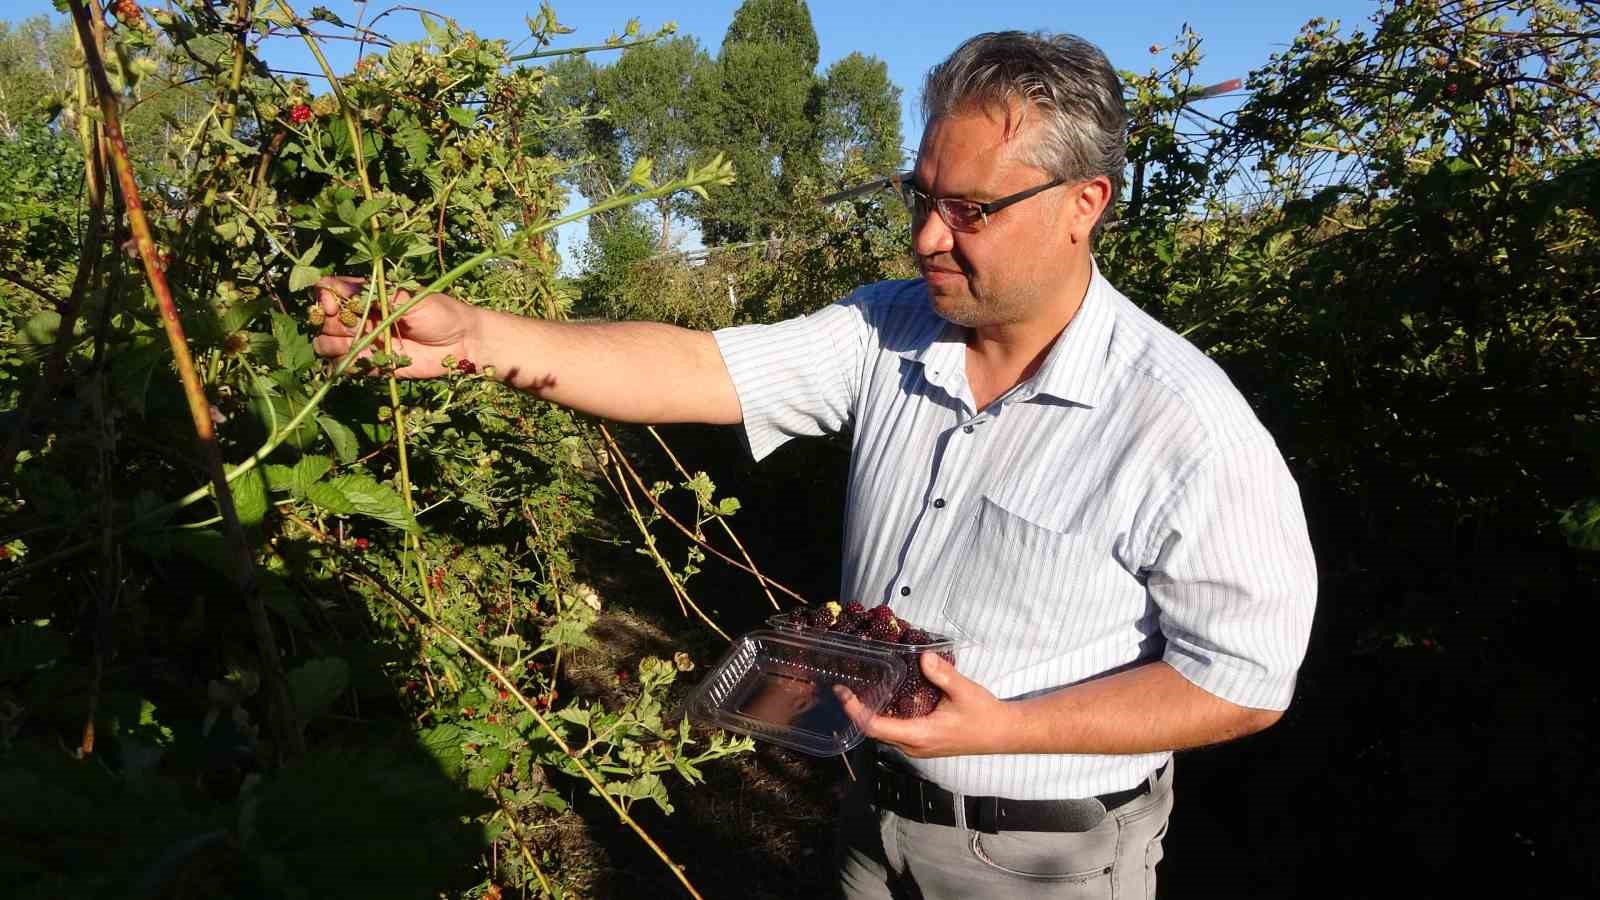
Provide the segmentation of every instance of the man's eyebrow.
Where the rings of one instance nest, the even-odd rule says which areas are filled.
[[[901,178],[901,182],[931,197],[935,196],[930,190],[922,185],[913,174],[908,173],[905,177]],[[936,195],[938,199],[960,200],[970,202],[985,202],[962,193]]]

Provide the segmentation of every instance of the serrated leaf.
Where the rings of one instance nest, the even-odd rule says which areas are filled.
[[[318,416],[317,421],[333,445],[338,460],[342,463],[351,463],[359,456],[359,441],[354,432],[340,421],[332,416]]]
[[[288,684],[296,707],[304,719],[310,719],[325,713],[345,690],[349,682],[349,665],[337,656],[311,660],[287,673]]]
[[[271,504],[268,484],[264,474],[259,467],[254,467],[233,480],[229,486],[231,491],[236,512],[241,525],[245,527],[254,527],[262,522]]]
[[[568,807],[567,802],[555,791],[547,789],[538,794],[534,799],[535,802],[557,813],[565,812]]]
[[[652,164],[652,160],[648,157],[641,156],[635,162],[630,170],[628,178],[629,182],[641,188],[648,189],[653,186],[650,179]]]
[[[326,456],[316,455],[309,455],[302,458],[293,469],[289,490],[296,496],[305,497],[315,483],[321,480],[333,467],[333,461]]]
[[[505,749],[495,748],[484,751],[481,757],[482,764],[470,770],[467,779],[468,787],[477,790],[484,790],[505,771],[511,760],[511,753]]]
[[[588,708],[581,708],[574,706],[569,706],[561,709],[557,712],[557,716],[576,725],[587,726],[590,720],[591,712]]]
[[[294,292],[299,292],[310,288],[323,277],[323,270],[317,267],[305,265],[296,265],[292,268],[289,280],[289,289]]]
[[[420,736],[421,745],[436,760],[447,774],[454,776],[460,773],[464,760],[463,745],[465,741],[464,730],[454,724],[443,724],[422,732]]]
[[[489,642],[489,646],[497,648],[520,651],[526,648],[526,642],[520,635],[514,634],[506,634],[495,638]]]
[[[346,221],[353,227],[361,227],[365,225],[376,215],[389,205],[389,197],[378,196],[364,201],[354,212],[352,218]]]
[[[306,492],[307,499],[327,511],[347,515],[366,515],[408,532],[418,532],[419,528],[399,494],[395,490],[365,474],[349,474],[312,485]]]
[[[472,110],[462,107],[451,107],[446,112],[449,118],[458,125],[469,128],[476,122],[476,115]]]
[[[272,317],[272,331],[277,344],[277,356],[280,367],[291,372],[297,372],[310,366],[316,358],[310,341],[300,330],[298,325],[294,319],[282,313],[274,313]]]
[[[269,489],[274,492],[292,491],[294,483],[294,469],[288,466],[277,464],[268,464],[261,467],[264,471]]]

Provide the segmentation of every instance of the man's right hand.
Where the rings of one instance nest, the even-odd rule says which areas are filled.
[[[472,361],[478,310],[447,295],[435,293],[425,298],[395,323],[392,351],[411,360],[410,364],[396,370],[395,375],[406,378],[428,378],[440,376],[447,371],[444,361],[449,356],[456,361]],[[325,277],[315,285],[315,295],[324,315],[321,334],[313,340],[313,347],[319,355],[332,358],[343,357],[360,332],[368,331],[375,319],[352,328],[340,321],[346,299],[358,296],[364,287],[364,279],[344,277]],[[391,309],[410,301],[412,295],[400,290],[391,299]],[[362,356],[369,356],[377,349],[382,349],[380,340],[362,352]],[[374,303],[373,314],[379,308]]]
[[[741,404],[713,334],[649,322],[574,323],[533,319],[466,304],[443,294],[431,294],[395,322],[392,351],[411,360],[395,374],[408,378],[432,378],[446,373],[445,358],[468,362],[508,386],[582,412],[626,422],[736,424],[741,420]],[[359,295],[365,285],[363,279],[332,277],[317,282],[315,295],[324,315],[321,334],[312,342],[318,355],[337,358],[348,352],[359,333],[369,331],[377,319],[351,327],[338,320],[346,299]],[[402,291],[390,301],[399,306],[411,298]]]

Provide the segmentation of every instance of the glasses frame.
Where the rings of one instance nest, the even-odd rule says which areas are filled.
[[[895,180],[895,187],[912,215],[913,227],[917,225],[919,216],[926,216],[925,212],[918,213],[924,202],[938,211],[941,221],[954,232],[976,233],[988,225],[989,216],[1007,207],[1054,187],[1068,183],[1069,179],[1058,177],[1046,183],[991,201],[983,202],[951,197],[934,197],[919,189],[914,179],[909,175]],[[964,206],[977,212],[977,220],[981,225],[974,227],[958,227],[952,220],[951,207]]]

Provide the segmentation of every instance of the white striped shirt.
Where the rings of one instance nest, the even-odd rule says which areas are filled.
[[[969,640],[958,655],[957,669],[1004,700],[1038,694],[1144,661],[1163,659],[1197,686],[1241,706],[1280,710],[1288,705],[1307,643],[1315,601],[1316,573],[1298,490],[1272,438],[1219,367],[1117,292],[1096,270],[1082,305],[1032,377],[978,411],[965,374],[965,329],[935,315],[921,280],[877,283],[808,316],[779,323],[723,329],[715,335],[740,399],[745,437],[756,460],[793,437],[852,429],[841,596],[871,606],[886,600],[908,621]],[[1170,754],[1137,755],[1016,754],[906,760],[920,775],[961,794],[1036,799],[1092,796],[1137,785]]]

